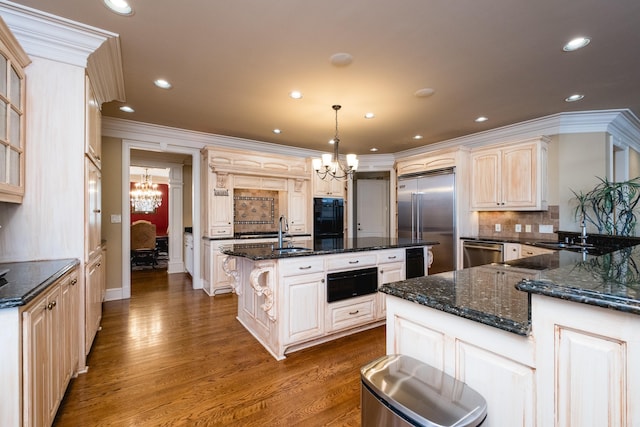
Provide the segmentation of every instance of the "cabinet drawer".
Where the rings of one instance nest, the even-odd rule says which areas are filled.
[[[221,227],[215,226],[217,227],[211,227],[210,229],[210,233],[211,237],[224,236],[232,236],[233,232],[232,233],[232,228],[231,226],[227,226]]]
[[[357,269],[376,265],[377,259],[376,254],[362,255],[352,255],[345,254],[337,256],[333,256],[327,259],[327,270],[330,271],[334,270]]]
[[[324,263],[322,257],[314,256],[304,256],[297,259],[280,260],[279,263],[281,271],[281,275],[285,277],[290,276],[314,273],[319,272],[324,272]]]
[[[303,225],[290,225],[289,228],[289,233],[301,233],[306,232],[306,227]]]
[[[543,248],[527,245],[521,245],[520,250],[520,257],[522,258],[539,255],[553,253],[554,251],[549,249]]]
[[[389,263],[394,262],[405,261],[405,249],[394,249],[391,250],[378,251],[377,258],[378,256],[378,264]]]
[[[374,320],[375,316],[375,308],[374,304],[375,298],[375,294],[370,296],[355,298],[350,300],[337,303],[328,304],[328,319],[327,330],[333,331],[365,324]]]

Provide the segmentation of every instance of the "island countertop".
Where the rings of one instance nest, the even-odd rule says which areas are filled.
[[[254,260],[279,259],[294,257],[323,255],[377,250],[397,248],[428,246],[433,246],[439,244],[437,241],[428,241],[403,238],[387,238],[367,237],[369,238],[347,239],[342,240],[338,246],[330,247],[314,248],[313,241],[309,240],[300,242],[295,242],[292,246],[299,247],[308,248],[308,251],[283,253],[274,248],[274,243],[264,243],[252,244],[250,243],[232,244],[223,247],[222,252],[227,255],[242,257]]]
[[[50,260],[4,263],[0,264],[0,272],[5,272],[0,279],[0,309],[22,306],[26,304],[43,291],[51,284],[79,264],[79,260],[75,259],[61,259],[59,260]]]
[[[640,245],[597,256],[562,250],[553,253],[511,261],[507,263],[476,267],[385,284],[379,288],[381,292],[521,335],[529,335],[531,328],[529,292],[570,301],[592,305],[640,315]]]

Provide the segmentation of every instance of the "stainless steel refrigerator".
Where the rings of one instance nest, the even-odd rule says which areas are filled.
[[[417,240],[438,241],[439,245],[432,246],[433,258],[433,265],[428,269],[429,274],[455,270],[457,265],[456,259],[455,230],[455,168],[449,168],[418,174],[399,176],[397,200],[398,204],[398,237]]]

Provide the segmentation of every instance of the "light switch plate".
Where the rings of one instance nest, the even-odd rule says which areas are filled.
[[[120,214],[111,214],[110,219],[112,224],[121,223],[122,219]]]
[[[532,226],[530,224],[526,224],[528,225],[525,225],[525,232],[529,233],[532,232]]]

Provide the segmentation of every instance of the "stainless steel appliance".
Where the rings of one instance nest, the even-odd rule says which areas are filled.
[[[500,263],[504,262],[503,244],[501,243],[483,241],[469,240],[463,240],[463,267],[465,268],[494,263]]]
[[[333,249],[342,249],[344,246],[344,210],[343,199],[339,198],[314,198],[313,222],[314,238],[314,250]]]
[[[405,175],[398,177],[398,237],[419,240],[427,240],[438,241],[440,245],[434,245],[432,249],[433,255],[433,262],[429,270],[429,274],[455,270],[457,265],[456,258],[455,201],[455,168],[448,168],[419,174]]]

